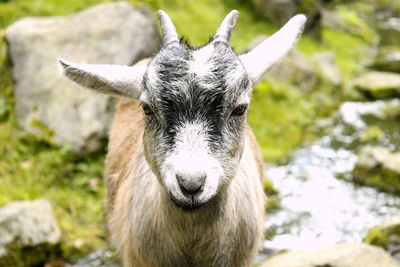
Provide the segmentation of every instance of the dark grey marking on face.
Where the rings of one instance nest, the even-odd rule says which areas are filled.
[[[186,45],[179,45],[162,48],[152,61],[151,66],[155,70],[151,73],[146,73],[144,77],[144,92],[147,96],[147,102],[155,113],[153,117],[147,119],[148,125],[154,131],[161,135],[169,150],[174,148],[176,134],[185,123],[202,121],[207,127],[206,131],[211,151],[219,151],[224,144],[223,128],[227,126],[233,135],[237,129],[243,128],[238,125],[242,120],[238,118],[228,118],[237,98],[248,89],[249,79],[246,72],[237,56],[227,44],[222,42],[206,44],[213,47],[210,56],[207,60],[208,69],[206,74],[200,76],[191,70],[191,66],[195,59],[193,54],[195,50]],[[240,73],[239,77],[232,80],[231,73]]]

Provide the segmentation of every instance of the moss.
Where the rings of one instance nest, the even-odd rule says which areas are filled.
[[[372,186],[377,188],[383,191],[387,192],[400,194],[400,175],[396,172],[390,169],[384,168],[380,165],[375,166],[373,169],[364,167],[359,165],[356,165],[352,172],[354,178],[354,182],[364,185]]]
[[[381,128],[377,125],[369,125],[363,132],[361,138],[362,141],[365,142],[381,139],[383,132]]]
[[[363,242],[369,244],[377,246],[384,248],[386,248],[389,242],[389,238],[387,234],[382,231],[379,227],[374,227],[370,229],[369,230],[366,237],[363,240]]]
[[[277,189],[275,188],[274,188],[273,184],[270,180],[266,179],[264,179],[263,182],[263,187],[264,191],[267,196],[277,195],[279,193]]]
[[[0,258],[0,266],[12,266],[16,267],[35,266],[43,266],[47,262],[61,257],[62,253],[59,244],[55,245],[47,244],[41,244],[34,246],[22,246],[16,243],[6,249],[7,251],[4,257]]]
[[[268,196],[265,202],[265,211],[267,214],[277,210],[280,209],[281,205],[280,199],[276,196]]]
[[[381,247],[385,249],[387,249],[390,241],[391,236],[393,236],[400,237],[400,226],[399,222],[391,222],[381,225],[375,226],[369,229],[367,234],[363,240],[365,243]]]

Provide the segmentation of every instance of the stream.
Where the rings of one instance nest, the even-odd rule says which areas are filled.
[[[368,144],[385,146],[393,151],[399,148],[395,141],[399,140],[397,131],[393,131],[393,127],[398,129],[399,123],[395,121],[395,126],[384,117],[384,109],[394,109],[400,107],[400,101],[396,99],[391,101],[359,102],[344,102],[335,117],[323,123],[329,129],[327,134],[318,141],[294,152],[287,165],[281,166],[266,166],[265,175],[271,180],[278,191],[281,202],[281,210],[266,215],[265,226],[267,233],[274,233],[272,240],[264,240],[264,255],[283,250],[312,250],[325,248],[341,242],[361,242],[370,227],[386,222],[399,217],[400,203],[400,197],[379,191],[372,187],[360,186],[351,183],[351,172],[357,160],[356,152],[363,146]],[[361,144],[363,133],[371,124],[382,129],[382,133],[378,138],[366,143]]]

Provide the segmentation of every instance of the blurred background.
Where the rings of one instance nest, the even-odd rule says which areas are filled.
[[[196,0],[131,0],[126,2],[83,0],[0,0],[0,266],[118,266],[112,250],[108,248],[103,208],[106,191],[103,179],[108,127],[113,113],[114,99],[82,90],[61,78],[57,71],[56,59],[60,57],[80,63],[133,64],[140,59],[155,54],[160,46],[159,27],[154,13],[159,9],[165,10],[175,23],[178,34],[196,45],[206,44],[230,9],[239,9],[240,17],[232,36],[232,46],[238,54],[248,51],[277,30],[293,15],[304,12],[308,18],[306,31],[294,49],[268,73],[265,79],[254,90],[248,119],[261,146],[265,162],[266,217],[263,250],[254,263],[275,266],[266,261],[266,257],[281,251],[326,249],[327,253],[303,254],[311,258],[327,254],[326,266],[330,266],[329,255],[338,255],[335,244],[346,242],[356,243],[345,248],[349,255],[360,254],[360,266],[397,266],[400,259],[400,154],[399,150],[400,100],[400,1],[378,0],[345,1],[337,0]],[[364,255],[370,263],[372,253],[377,253],[375,265],[363,264],[361,260]],[[375,246],[360,249],[361,242]],[[377,246],[387,251],[374,250]]]

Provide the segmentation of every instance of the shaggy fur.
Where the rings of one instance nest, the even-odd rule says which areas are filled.
[[[174,205],[152,171],[145,158],[143,146],[143,134],[144,128],[143,113],[137,100],[119,100],[110,136],[109,150],[106,163],[108,192],[107,205],[108,226],[112,243],[121,255],[123,266],[249,266],[259,247],[263,231],[264,195],[261,184],[262,174],[262,159],[259,148],[253,134],[247,125],[246,138],[242,158],[238,167],[237,174],[232,180],[228,188],[209,203],[194,211],[185,211]]]

